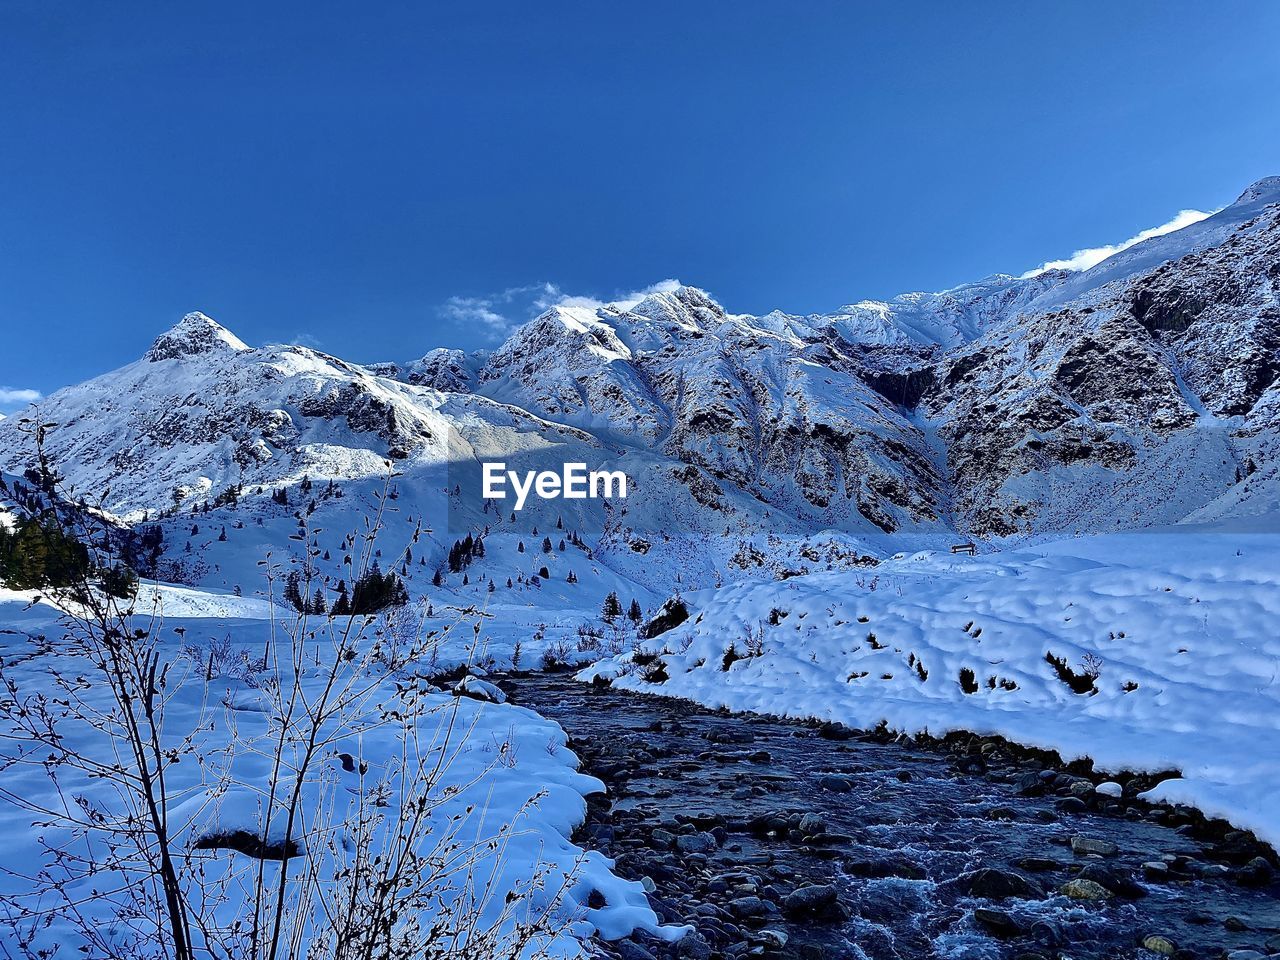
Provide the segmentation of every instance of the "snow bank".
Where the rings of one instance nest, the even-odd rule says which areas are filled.
[[[458,899],[484,890],[484,898],[460,903],[503,928],[550,910],[555,922],[545,947],[552,956],[586,957],[589,937],[618,938],[640,928],[667,939],[677,939],[685,929],[660,926],[641,885],[614,875],[611,860],[573,844],[572,831],[585,819],[587,795],[604,791],[603,783],[582,773],[559,725],[521,706],[429,692],[413,749],[442,757],[430,835],[477,851],[469,882],[441,892],[440,909],[459,909]],[[272,756],[260,750],[274,723],[270,685],[243,665],[256,661],[272,635],[268,606],[261,601],[164,586],[145,590],[140,608],[159,600],[164,641],[173,643],[174,677],[186,672],[188,682],[170,686],[166,729],[175,741],[194,729],[197,761],[168,767],[170,830],[187,845],[241,831],[260,836],[264,786],[270,779]],[[390,783],[387,804],[395,804],[395,765],[404,745],[395,723],[364,729],[359,737],[338,736],[303,791],[310,832],[326,836],[324,806],[329,805],[333,836],[342,844],[344,810],[376,782]],[[0,651],[8,673],[26,693],[52,692],[49,670],[79,670],[68,650],[59,650],[59,611],[47,602],[31,604],[34,594],[0,590]],[[58,827],[33,828],[31,814],[7,803],[0,808],[0,890],[21,893],[22,875],[44,860],[44,845],[62,838]],[[29,802],[57,808],[58,794],[39,765],[6,768],[4,787]],[[258,861],[223,848],[202,866],[210,884],[251,874]],[[101,780],[74,781],[62,770],[60,788],[105,811],[119,806],[115,787]],[[109,756],[111,747],[101,733],[68,720],[60,730],[88,755]],[[211,640],[220,645],[220,657],[233,657],[235,669],[205,682],[205,671],[220,661],[182,654]],[[60,917],[39,935],[71,951],[81,945],[75,930]],[[461,684],[469,692],[505,699],[493,685],[474,677]],[[91,705],[111,710],[110,693],[99,685],[84,694]],[[109,905],[90,895],[82,909],[108,923]],[[371,695],[378,710],[395,699],[389,689]],[[304,685],[323,682],[323,669],[304,674]],[[284,840],[277,816],[267,842]],[[224,652],[233,648],[254,655],[246,660]],[[506,907],[507,893],[516,895],[518,909]],[[18,932],[0,933],[0,947]],[[231,754],[223,748],[232,741],[241,745]],[[31,644],[43,636],[54,646]]]
[[[963,729],[1059,751],[1065,758],[1091,757],[1102,770],[1181,770],[1182,777],[1160,783],[1150,798],[1191,804],[1280,845],[1280,808],[1273,802],[1280,781],[1280,536],[1192,533],[1118,535],[1062,541],[992,556],[958,557],[927,552],[895,559],[860,574],[818,574],[770,584],[739,584],[687,596],[692,620],[642,646],[643,652],[661,654],[669,679],[659,683],[644,679],[662,674],[624,654],[585,670],[580,677],[607,676],[624,688],[686,697],[711,706],[834,720],[866,728],[886,721],[892,729],[936,734]],[[1094,691],[1074,692],[1069,681],[1085,687],[1095,671]]]

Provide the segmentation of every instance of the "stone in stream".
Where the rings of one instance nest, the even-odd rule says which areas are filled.
[[[974,920],[996,937],[1004,939],[1011,939],[1020,936],[1023,931],[1021,926],[1014,918],[1004,911],[987,908],[977,908],[974,912]]]
[[[998,900],[1008,898],[1037,899],[1043,896],[1043,890],[1036,882],[1015,872],[989,868],[981,869],[959,875],[954,882],[959,889],[972,896]]]
[[[676,839],[675,835],[664,829],[659,828],[652,831],[650,837],[653,843],[661,847],[668,848],[672,846]]]
[[[1084,879],[1073,879],[1063,884],[1059,889],[1060,893],[1073,899],[1089,901],[1099,901],[1113,898],[1114,893],[1095,881]]]
[[[728,912],[739,919],[747,919],[767,916],[777,911],[777,905],[756,896],[747,896],[730,900],[726,905]]]
[[[675,842],[676,849],[684,853],[708,853],[717,849],[718,845],[716,838],[712,834],[705,832],[700,832],[676,837]]]
[[[1270,863],[1265,859],[1259,856],[1254,858],[1236,871],[1235,878],[1236,882],[1242,886],[1257,887],[1265,886],[1272,880],[1274,871]]]
[[[1142,864],[1144,875],[1149,881],[1160,882],[1165,882],[1169,880],[1170,876],[1170,872],[1169,865],[1162,861],[1147,861]]]
[[[628,940],[619,940],[616,945],[616,949],[622,960],[655,960],[654,955],[649,951],[640,945]]]
[[[676,942],[675,952],[677,957],[687,960],[710,960],[712,953],[711,946],[703,935],[697,931],[693,931]]]
[[[1046,792],[1046,784],[1042,777],[1033,770],[1019,775],[1015,781],[1015,788],[1019,795],[1030,797],[1040,797]]]
[[[766,928],[757,932],[755,938],[767,948],[776,950],[780,950],[786,946],[789,940],[788,936],[784,931]]]
[[[838,793],[845,793],[850,792],[853,788],[853,782],[847,778],[834,775],[827,775],[820,778],[819,785],[826,790]]]
[[[1076,835],[1072,837],[1070,842],[1072,851],[1078,856],[1095,855],[1107,857],[1114,856],[1118,850],[1117,845],[1109,841]]]
[[[787,917],[796,920],[813,920],[823,922],[839,922],[848,918],[850,912],[840,903],[838,892],[835,887],[827,884],[818,884],[794,890],[783,899],[782,910]]]
[[[1177,951],[1176,943],[1169,937],[1162,935],[1155,934],[1146,936],[1142,942],[1143,948],[1153,953],[1164,956],[1173,956]]]
[[[845,858],[842,862],[842,867],[846,873],[853,876],[869,878],[889,878],[894,877],[919,880],[928,877],[925,869],[901,854],[891,854],[881,856],[861,856],[854,858]]]
[[[1118,896],[1128,899],[1138,899],[1146,896],[1146,890],[1132,878],[1127,871],[1101,862],[1086,864],[1077,875],[1077,879],[1094,881]]]
[[[1094,785],[1089,780],[1076,780],[1069,785],[1068,790],[1068,795],[1083,799],[1091,795],[1096,791]]]
[[[1060,929],[1054,924],[1045,920],[1040,920],[1033,923],[1030,932],[1031,937],[1041,946],[1053,948],[1061,944],[1063,938]]]
[[[825,822],[821,816],[812,812],[808,812],[803,815],[800,820],[798,826],[798,830],[803,834],[810,836],[823,833],[825,832]]]
[[[856,731],[841,723],[827,721],[821,724],[818,729],[818,735],[824,739],[836,741],[847,741],[852,739],[856,735]]]

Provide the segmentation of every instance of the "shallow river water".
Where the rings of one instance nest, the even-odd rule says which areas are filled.
[[[601,946],[604,952],[634,960],[648,956],[846,958],[1075,958],[1224,957],[1236,951],[1280,952],[1280,888],[1254,858],[1261,850],[1246,839],[1202,828],[1176,812],[1097,795],[1083,778],[1051,769],[992,743],[959,751],[758,716],[732,716],[680,701],[587,686],[562,673],[501,677],[511,698],[561,723],[586,769],[609,784],[609,799],[593,803],[579,840],[616,858],[619,874],[653,881],[652,903],[664,921],[695,924],[699,932],[674,949],[647,938]]]

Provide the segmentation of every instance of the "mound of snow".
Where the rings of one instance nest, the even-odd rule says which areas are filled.
[[[1060,752],[1065,759],[1088,757],[1104,770],[1182,771],[1151,792],[1151,799],[1188,803],[1280,844],[1280,685],[1280,535],[1187,533],[1119,535],[1063,541],[998,555],[968,558],[933,553],[896,559],[859,574],[816,574],[769,585],[738,584],[686,596],[691,620],[639,646],[665,660],[667,680],[659,685],[646,681],[628,654],[603,661],[579,675],[609,677],[624,688],[685,697],[712,706],[832,720],[868,729],[884,721],[896,730],[936,734],[965,729]]]

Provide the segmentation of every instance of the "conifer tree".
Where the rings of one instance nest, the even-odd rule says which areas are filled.
[[[602,608],[602,618],[609,622],[613,621],[623,614],[622,608],[618,597],[616,591],[611,591],[605,598]]]

